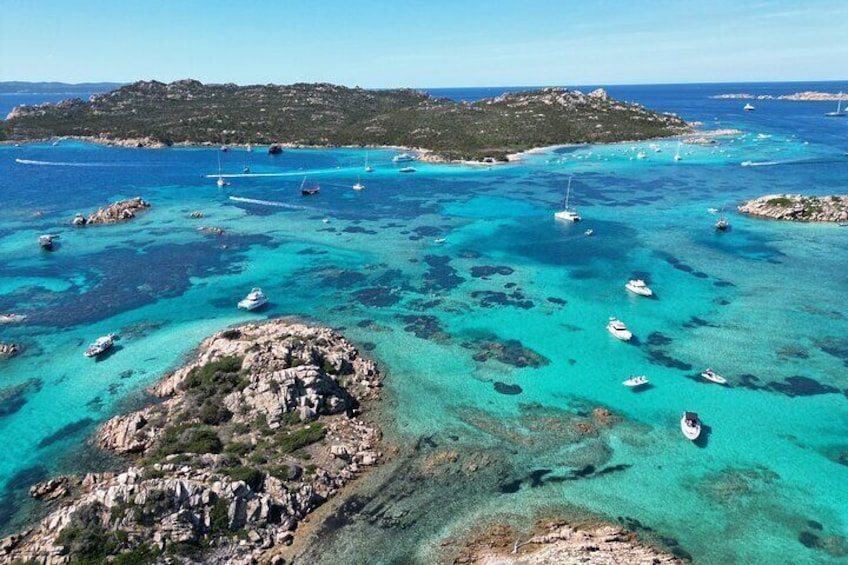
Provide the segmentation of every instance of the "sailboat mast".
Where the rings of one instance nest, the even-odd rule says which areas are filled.
[[[566,198],[565,203],[565,209],[568,210],[569,206],[569,201],[571,190],[572,177],[569,177],[568,181]]]

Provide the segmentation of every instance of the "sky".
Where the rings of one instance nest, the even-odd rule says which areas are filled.
[[[839,80],[848,79],[848,0],[670,0],[383,0],[0,0],[0,81],[123,82],[193,78],[203,82],[244,84],[323,82],[370,88],[416,87],[580,85]]]

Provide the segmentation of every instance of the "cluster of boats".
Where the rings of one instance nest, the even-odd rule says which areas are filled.
[[[701,421],[696,413],[686,411],[681,421],[681,429],[685,437],[694,441],[701,435]],[[623,341],[628,341],[634,336],[623,322],[614,317],[610,317],[606,328],[614,337]],[[632,279],[625,284],[625,288],[629,291],[640,296],[653,297],[653,292],[642,279]],[[649,379],[644,375],[632,375],[621,383],[625,386],[634,389],[648,385]],[[699,376],[705,380],[722,385],[726,385],[728,380],[708,367]]]

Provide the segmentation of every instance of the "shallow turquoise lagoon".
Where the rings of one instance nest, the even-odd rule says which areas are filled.
[[[5,532],[18,528],[32,510],[25,488],[51,474],[107,467],[84,442],[98,422],[144,401],[144,388],[183,361],[204,337],[230,324],[288,314],[337,327],[379,361],[387,374],[385,425],[390,435],[408,448],[365,482],[357,511],[334,523],[313,562],[428,562],[437,556],[439,541],[493,515],[528,521],[540,513],[591,514],[618,522],[701,563],[837,562],[848,557],[848,311],[848,229],[830,225],[793,225],[743,217],[734,212],[739,200],[771,193],[845,193],[848,176],[843,125],[823,118],[818,105],[786,102],[769,115],[746,116],[728,101],[693,99],[685,107],[712,127],[739,128],[710,146],[684,145],[676,163],[677,140],[604,146],[551,148],[525,155],[519,163],[493,167],[417,164],[415,174],[399,174],[387,149],[367,152],[376,172],[364,174],[365,150],[288,150],[277,158],[256,150],[173,149],[157,151],[104,148],[67,141],[0,148],[0,312],[27,314],[23,324],[0,326],[0,341],[21,343],[23,354],[0,362],[0,523]],[[130,224],[74,229],[68,221],[118,198],[140,195],[153,207]],[[420,461],[445,448],[482,462],[477,473],[422,477]],[[621,420],[575,440],[573,422],[605,407]],[[698,444],[683,439],[678,422],[684,410],[698,411],[709,430]],[[82,357],[86,344],[111,331],[121,335],[114,352],[99,362]],[[240,313],[234,306],[253,286],[263,287],[272,304],[259,314]],[[581,223],[569,226],[555,221],[570,176]],[[604,328],[610,315],[625,321],[637,337],[631,344],[615,340]],[[626,280],[645,278],[657,298],[639,298],[623,290]],[[35,241],[41,232],[61,235],[56,252],[40,252]],[[638,393],[620,384],[636,373],[648,376],[652,386]],[[264,176],[232,176],[224,190],[215,187],[219,156],[223,174],[240,175],[245,167]],[[321,184],[320,195],[302,198],[298,187],[304,175]],[[696,376],[708,365],[730,380],[725,388]],[[731,231],[717,234],[712,226],[722,212],[731,220]],[[206,233],[200,227],[224,228],[223,236]],[[359,193],[350,189],[358,177],[367,188]]]

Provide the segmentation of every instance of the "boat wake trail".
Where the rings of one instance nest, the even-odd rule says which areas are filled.
[[[787,160],[759,161],[744,161],[740,163],[741,166],[746,167],[772,166],[785,165],[801,165],[816,164],[841,163],[845,161],[830,159],[789,159]]]
[[[232,201],[253,204],[277,207],[287,209],[297,210],[318,211],[319,209],[313,207],[294,205],[281,202],[271,201],[256,199],[235,196],[231,196],[228,198]]]
[[[15,162],[19,164],[41,166],[54,166],[77,167],[120,167],[124,165],[114,163],[92,162],[61,162],[47,161],[24,159],[16,158]]]

